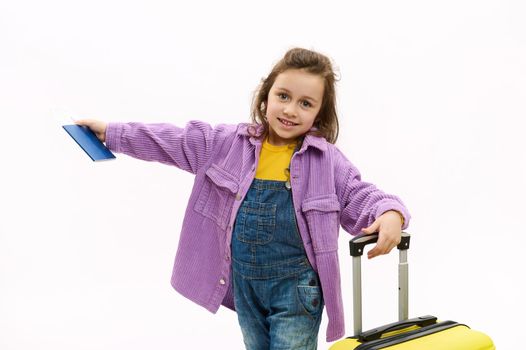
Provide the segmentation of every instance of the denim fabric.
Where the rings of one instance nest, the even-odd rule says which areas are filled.
[[[323,309],[323,300],[318,276],[309,263],[296,223],[291,194],[283,181],[254,179],[238,212],[233,233],[232,244],[234,301],[246,348],[251,350],[306,349],[317,349],[317,337]]]

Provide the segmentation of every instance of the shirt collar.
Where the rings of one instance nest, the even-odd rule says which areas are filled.
[[[246,136],[250,136],[250,142],[255,145],[257,144],[261,144],[261,140],[257,138],[262,134],[263,130],[263,124],[257,124],[241,123],[238,130],[238,134]],[[327,140],[324,138],[311,135],[305,135],[300,151],[301,152],[305,151],[308,146],[311,146],[320,150],[325,151],[327,150]],[[256,137],[249,135],[249,128],[252,128],[252,130]],[[309,131],[314,131],[318,129],[313,126]]]

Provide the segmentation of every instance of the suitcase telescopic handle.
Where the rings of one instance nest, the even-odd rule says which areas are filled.
[[[354,336],[359,336],[362,331],[362,297],[361,274],[361,257],[364,253],[364,246],[378,242],[379,233],[363,234],[357,236],[350,240],[350,253],[353,258],[353,298]],[[408,274],[407,251],[409,248],[410,236],[407,232],[402,232],[401,237],[401,241],[397,247],[399,250],[399,283],[398,287],[399,301],[399,315],[398,320],[403,321],[408,319]]]

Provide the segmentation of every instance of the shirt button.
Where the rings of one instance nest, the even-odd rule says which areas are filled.
[[[236,200],[240,200],[241,199],[241,195],[239,194],[240,193],[236,194]]]
[[[231,260],[230,259],[230,258],[227,254],[225,257],[226,262],[227,261]]]
[[[225,285],[226,282],[225,281],[222,277],[219,282],[221,285]]]

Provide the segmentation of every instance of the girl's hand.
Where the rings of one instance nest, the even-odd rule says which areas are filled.
[[[378,241],[375,247],[368,252],[368,258],[370,259],[383,254],[387,254],[401,242],[401,235],[402,219],[400,214],[397,211],[391,210],[384,213],[373,222],[369,227],[362,229],[362,233],[371,234],[377,232],[379,233]]]
[[[105,137],[107,125],[107,123],[99,120],[91,119],[80,119],[82,120],[77,120],[74,122],[78,125],[87,126],[90,130],[94,132],[97,137],[101,142],[105,142]]]

